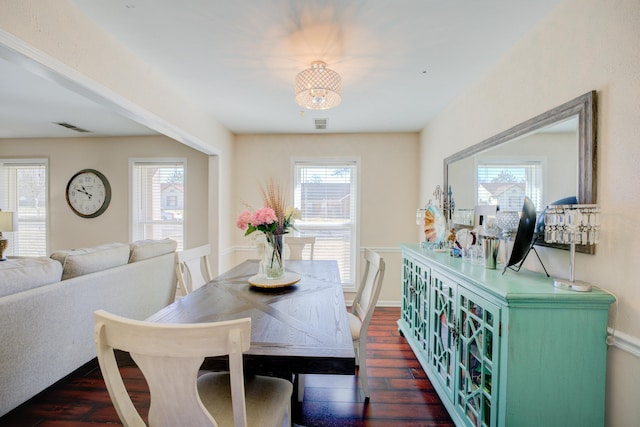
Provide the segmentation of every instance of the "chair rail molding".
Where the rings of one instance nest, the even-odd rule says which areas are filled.
[[[400,253],[400,247],[378,247],[362,246],[359,252],[363,253],[365,249],[369,249],[375,252],[384,253]],[[226,252],[252,252],[256,250],[255,246],[249,245],[237,245],[229,248]]]
[[[640,339],[634,336],[615,330],[612,328],[608,328],[608,334],[607,343],[611,346],[618,348],[635,356],[640,358]]]

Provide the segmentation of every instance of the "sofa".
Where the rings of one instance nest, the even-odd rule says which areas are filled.
[[[176,292],[175,259],[176,242],[170,239],[138,241],[130,244],[113,243],[87,248],[53,252],[50,257],[14,258],[0,263],[0,417],[96,357],[93,335],[94,322],[93,312],[99,308],[132,319],[144,319],[174,301]]]

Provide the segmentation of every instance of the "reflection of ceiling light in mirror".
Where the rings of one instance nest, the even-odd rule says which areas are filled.
[[[334,71],[326,68],[326,63],[320,61],[316,61],[311,64],[311,68],[305,69],[297,75],[295,82],[295,90],[296,100],[299,105],[306,108],[316,110],[324,110],[332,108],[340,104],[342,95],[342,84],[340,75]]]

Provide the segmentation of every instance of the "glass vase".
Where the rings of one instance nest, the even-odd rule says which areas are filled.
[[[266,243],[263,254],[262,263],[262,269],[264,276],[268,279],[277,279],[282,277],[285,271],[284,260],[284,235],[280,234],[275,234],[265,233],[266,239]]]

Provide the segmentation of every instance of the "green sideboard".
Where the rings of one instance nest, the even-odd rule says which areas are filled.
[[[423,249],[417,244],[402,245],[402,308],[399,329],[410,345],[457,426],[476,426],[537,427],[604,426],[604,417],[608,311],[614,297],[595,288],[592,292],[579,293],[555,288],[552,279],[538,273],[522,270],[518,272],[487,269],[482,265]]]

